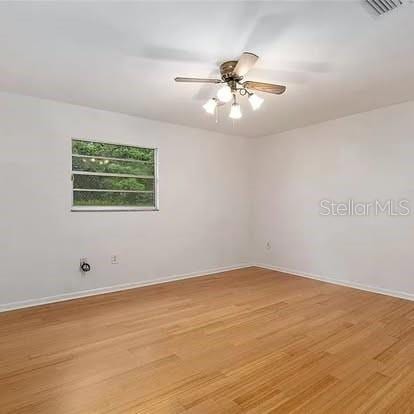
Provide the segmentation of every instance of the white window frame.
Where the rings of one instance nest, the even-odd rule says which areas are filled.
[[[158,165],[158,148],[114,142],[103,140],[84,138],[78,138],[72,137],[70,141],[71,185],[71,211],[76,212],[85,212],[112,211],[116,212],[127,211],[159,211],[159,188]],[[149,178],[146,176],[142,176],[122,174],[101,173],[76,171],[72,169],[72,157],[78,155],[72,153],[72,142],[75,141],[83,141],[95,143],[114,145],[154,150],[154,197],[155,205],[147,207],[133,206],[78,206],[74,205],[74,193],[76,190],[73,185],[74,181],[74,175],[94,175],[103,176],[122,177],[145,178]],[[122,161],[130,161],[125,159],[109,157],[90,156],[90,158],[100,159],[98,158]],[[98,190],[88,189],[87,191],[117,192],[119,190]],[[123,192],[128,192],[141,193],[147,191],[124,190]],[[89,156],[79,156],[83,158],[89,158]],[[137,162],[141,162],[138,160],[131,160]]]

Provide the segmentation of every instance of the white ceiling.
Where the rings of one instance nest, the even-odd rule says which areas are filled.
[[[408,4],[381,17],[376,17],[365,7],[362,0],[287,1],[244,2],[239,1],[131,2],[0,2],[0,90],[36,96],[227,133],[254,137],[294,128],[407,100],[414,99],[414,4]],[[202,111],[201,105],[216,92],[217,85],[176,84],[173,80],[176,75],[203,77],[219,75],[217,63],[238,57],[242,51],[251,51],[261,56],[256,68],[245,79],[286,84],[287,92],[280,96],[264,94],[265,102],[260,111],[252,112],[247,101],[242,97],[243,118],[233,123],[227,116],[228,107],[221,109],[219,123]]]

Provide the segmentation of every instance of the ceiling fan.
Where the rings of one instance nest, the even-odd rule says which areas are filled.
[[[207,113],[211,114],[215,114],[218,106],[233,101],[230,112],[229,117],[233,119],[240,119],[242,115],[240,106],[237,102],[236,98],[237,92],[242,96],[247,95],[253,110],[259,109],[264,100],[249,90],[275,94],[282,94],[286,91],[286,86],[253,81],[243,81],[244,77],[252,68],[258,60],[258,56],[249,52],[244,52],[238,60],[226,61],[220,65],[221,79],[199,78],[178,77],[174,78],[176,82],[200,83],[225,84],[217,91],[217,97],[211,98],[203,106]]]

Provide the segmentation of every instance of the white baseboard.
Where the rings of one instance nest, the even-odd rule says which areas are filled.
[[[414,294],[409,293],[400,291],[391,290],[373,286],[358,283],[345,280],[335,279],[292,269],[287,268],[279,266],[270,265],[266,264],[255,264],[255,266],[284,273],[307,278],[314,279],[324,282],[347,287],[353,288],[370,292],[375,293],[386,295],[409,300],[414,301]]]
[[[205,270],[205,271],[194,272],[178,275],[173,275],[162,278],[117,285],[81,291],[62,294],[51,296],[8,303],[4,304],[0,304],[0,312],[2,312],[64,301],[125,290],[157,284],[165,283],[189,278],[200,277],[212,274],[254,266],[266,269],[273,270],[287,274],[309,278],[337,285],[349,287],[371,292],[414,301],[414,294],[381,288],[344,280],[335,279],[279,266],[270,265],[269,264],[241,264]]]
[[[204,276],[217,273],[244,268],[252,266],[250,264],[240,264],[236,265],[210,269],[202,271],[178,275],[173,275],[162,278],[117,285],[93,289],[62,294],[34,299],[14,302],[4,304],[0,304],[0,312],[2,312],[19,309],[41,305],[59,302],[107,293],[114,292],[152,285],[175,281],[185,279]]]

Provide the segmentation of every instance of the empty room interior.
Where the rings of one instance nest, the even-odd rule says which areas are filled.
[[[119,414],[414,413],[414,254],[409,252],[414,243],[414,12],[413,0],[157,1],[4,1],[0,2],[0,246],[0,414]]]

